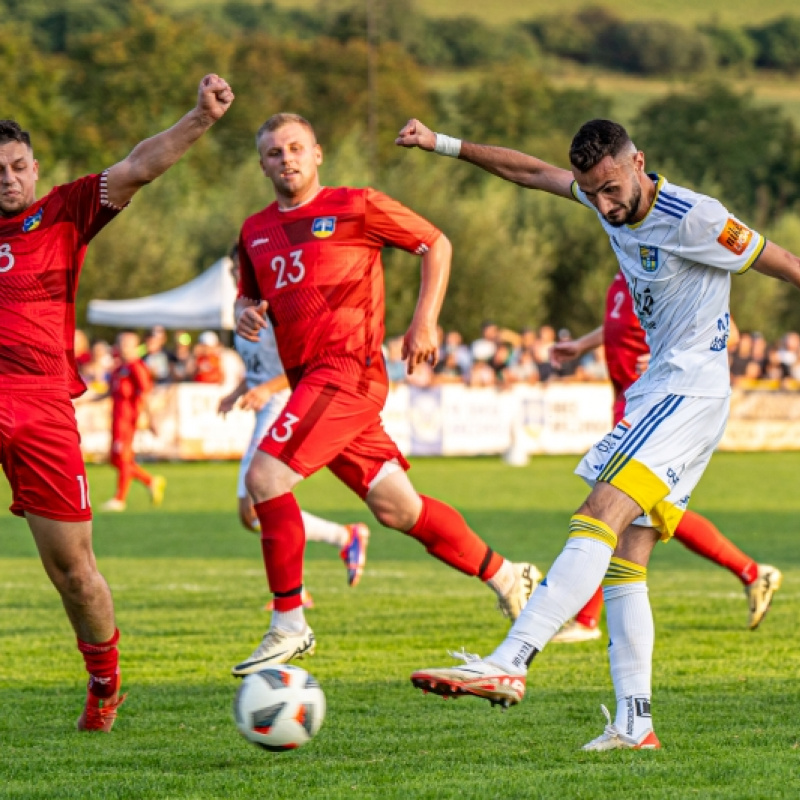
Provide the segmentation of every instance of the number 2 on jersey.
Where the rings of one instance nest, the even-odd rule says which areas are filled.
[[[280,289],[285,287],[290,283],[297,284],[305,277],[305,266],[301,259],[303,252],[302,250],[290,251],[291,263],[287,265],[286,258],[279,255],[274,257],[271,262],[271,267],[272,271],[277,273],[277,277],[275,288]]]

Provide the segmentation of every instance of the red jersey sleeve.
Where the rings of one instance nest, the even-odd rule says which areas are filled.
[[[84,246],[123,209],[109,204],[107,193],[107,170],[99,175],[90,175],[58,188],[64,195],[64,206],[68,217],[75,227],[80,241]]]
[[[146,365],[141,360],[130,363],[130,369],[131,377],[134,383],[138,395],[146,395],[152,388],[153,384],[151,375]]]
[[[365,192],[365,216],[367,237],[382,245],[399,248],[418,255],[424,254],[440,235],[441,231],[428,221],[395,200],[380,192],[367,188]]]
[[[255,269],[246,249],[243,233],[240,235],[238,247],[239,272],[238,297],[256,301],[261,301],[261,295],[256,276]]]

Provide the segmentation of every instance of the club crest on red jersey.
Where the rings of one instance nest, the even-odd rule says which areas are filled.
[[[44,209],[42,206],[38,212],[24,219],[22,227],[23,232],[27,233],[36,230],[39,226],[43,217]]]
[[[647,272],[657,272],[659,265],[659,257],[658,248],[652,246],[640,245],[640,258],[643,270]]]
[[[336,225],[336,217],[332,216],[327,217],[321,217],[313,219],[312,228],[312,234],[318,238],[328,238],[334,233]]]

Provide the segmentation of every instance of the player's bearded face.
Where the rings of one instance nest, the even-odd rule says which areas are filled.
[[[318,167],[321,162],[321,151],[312,134],[305,126],[298,123],[289,123],[274,131],[265,133],[259,143],[260,162],[265,175],[271,180],[278,195],[294,202],[302,202],[317,190],[319,184]]]
[[[635,181],[631,187],[627,200],[621,200],[613,206],[611,210],[603,214],[605,220],[611,225],[615,227],[620,227],[631,224],[635,221],[641,200],[642,192],[638,181]]]
[[[5,216],[12,216],[21,212],[31,205],[35,200],[35,190],[38,177],[38,163],[33,157],[33,152],[23,143],[13,141],[0,145],[0,213]]]

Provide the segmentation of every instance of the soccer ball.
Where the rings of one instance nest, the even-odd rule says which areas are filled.
[[[234,716],[238,730],[249,742],[271,751],[283,751],[297,748],[309,741],[319,731],[325,715],[326,703],[324,694],[318,682],[302,668],[289,665],[277,665],[246,676],[237,692],[234,702]]]

